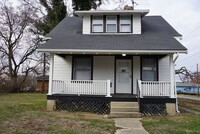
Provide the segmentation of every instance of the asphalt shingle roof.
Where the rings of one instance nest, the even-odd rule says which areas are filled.
[[[142,34],[140,35],[84,35],[82,33],[82,19],[79,17],[67,17],[62,21],[47,35],[53,38],[39,48],[40,49],[76,49],[99,50],[183,50],[183,51],[187,50],[183,45],[174,38],[174,36],[180,36],[180,34],[169,24],[160,16],[145,16],[142,20]]]

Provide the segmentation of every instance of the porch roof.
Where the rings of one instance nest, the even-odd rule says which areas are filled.
[[[79,17],[67,17],[56,26],[47,36],[52,38],[43,45],[39,47],[38,51],[45,52],[53,52],[51,51],[59,52],[60,50],[67,51],[79,50],[84,51],[93,50],[98,53],[98,50],[103,51],[131,51],[135,52],[140,51],[159,51],[164,52],[164,51],[168,52],[172,51],[173,52],[187,52],[187,49],[178,41],[173,37],[177,36],[180,37],[181,35],[168,23],[160,16],[145,16],[142,20],[142,35],[130,34],[91,34],[85,35],[87,34],[82,34],[82,19]]]

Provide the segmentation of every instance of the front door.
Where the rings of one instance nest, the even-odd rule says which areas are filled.
[[[131,74],[131,60],[125,59],[122,60],[121,58],[120,60],[116,60],[116,93],[124,93],[131,94],[131,84],[132,86],[131,82],[132,84],[131,79],[132,75]]]

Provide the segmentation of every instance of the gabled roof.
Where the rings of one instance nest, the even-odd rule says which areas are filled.
[[[78,17],[67,17],[63,20],[50,32],[48,36],[52,37],[50,40],[39,48],[38,51],[47,51],[64,52],[68,50],[70,51],[75,50],[80,51],[78,50],[84,51],[89,50],[87,51],[93,50],[97,52],[100,51],[111,51],[109,50],[118,51],[131,51],[129,52],[136,51],[134,52],[141,51],[165,51],[182,52],[186,52],[187,50],[181,43],[174,38],[174,36],[181,36],[177,31],[160,16],[145,16],[142,20],[142,34],[140,35],[128,34],[112,35],[105,34],[107,35],[90,35],[82,34],[82,18]]]

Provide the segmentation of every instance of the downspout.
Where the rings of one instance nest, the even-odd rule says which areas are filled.
[[[177,95],[176,84],[176,80],[174,79],[174,85],[175,89],[176,103],[176,112],[179,113],[180,113],[179,109],[178,108],[178,102],[177,97],[178,99]],[[173,59],[174,65],[174,71],[175,69],[175,63],[179,56],[179,53],[177,53],[177,54],[174,60]],[[175,72],[174,74],[174,78],[175,78]]]

